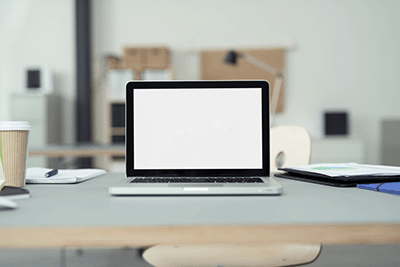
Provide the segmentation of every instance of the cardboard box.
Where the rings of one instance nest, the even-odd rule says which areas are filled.
[[[142,51],[146,54],[146,61],[142,62],[144,66],[145,69],[164,69],[169,68],[170,64],[170,56],[169,49],[165,47],[148,47],[150,48],[146,48]]]
[[[141,71],[145,69],[164,69],[169,68],[170,64],[170,56],[169,49],[165,47],[125,47],[124,52],[124,67],[127,68],[132,69],[136,71]]]
[[[145,58],[145,53],[143,52],[143,48],[137,47],[125,47],[124,50],[124,67],[127,68],[137,71],[141,71],[144,67],[143,61],[145,61],[144,56]]]
[[[118,56],[110,55],[108,57],[107,55],[107,60],[108,68],[111,69],[120,69],[122,67],[121,64],[122,60]]]

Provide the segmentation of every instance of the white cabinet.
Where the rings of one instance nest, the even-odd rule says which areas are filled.
[[[312,148],[311,163],[344,163],[351,162],[360,163],[360,164],[364,163],[364,143],[361,139],[351,138],[347,138],[334,137],[330,138],[320,138],[322,139],[314,138],[312,140]]]
[[[24,94],[12,94],[11,107],[12,107],[11,116],[12,120],[21,121],[28,121],[32,127],[32,129],[29,135],[29,147],[33,147],[42,148],[50,144],[57,144],[61,142],[62,134],[60,127],[60,113],[61,109],[60,104],[59,97],[52,95],[46,95],[31,93],[26,93]],[[27,168],[32,167],[50,167],[45,157],[38,157],[28,157],[27,162]]]

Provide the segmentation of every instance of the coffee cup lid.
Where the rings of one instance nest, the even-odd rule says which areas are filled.
[[[31,130],[31,126],[30,126],[28,121],[0,121],[0,131],[4,131],[19,130]]]

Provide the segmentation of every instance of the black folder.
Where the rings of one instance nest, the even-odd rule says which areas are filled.
[[[332,177],[322,174],[312,173],[305,171],[296,170],[284,168],[277,168],[280,170],[285,171],[285,173],[275,174],[275,177],[277,177],[289,179],[318,184],[339,187],[355,187],[359,184],[367,184],[376,183],[391,182],[400,181],[400,176],[364,176],[344,176]]]

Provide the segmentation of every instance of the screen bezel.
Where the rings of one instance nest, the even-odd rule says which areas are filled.
[[[269,93],[269,85],[268,81],[262,80],[257,80],[249,81],[243,80],[241,81],[131,81],[126,84],[126,117],[125,128],[126,160],[126,177],[147,176],[198,176],[202,177],[207,176],[270,176],[270,116]],[[240,88],[261,88],[262,114],[262,169],[162,169],[152,169],[134,170],[134,151],[133,142],[134,124],[133,126],[134,111],[133,107],[134,103],[134,88],[147,89],[186,89],[191,88],[195,89],[208,88],[219,88],[223,89]]]

